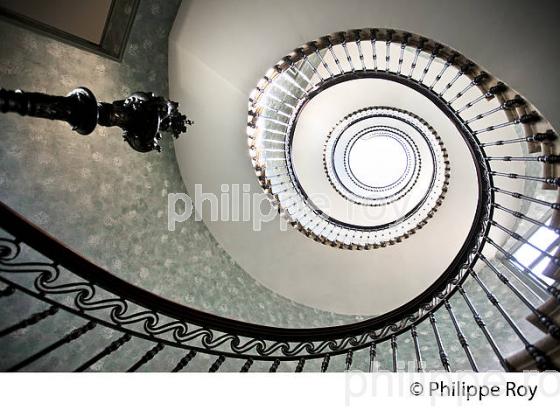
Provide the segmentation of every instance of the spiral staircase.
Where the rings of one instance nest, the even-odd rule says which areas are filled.
[[[127,282],[76,253],[8,207],[0,206],[0,308],[9,325],[0,330],[0,345],[4,346],[1,371],[33,371],[46,358],[59,357],[59,370],[177,371],[350,371],[558,370],[560,366],[560,225],[558,140],[556,133],[537,108],[510,87],[455,50],[419,35],[398,30],[368,28],[330,34],[298,47],[269,70],[250,95],[247,133],[250,157],[258,181],[276,207],[306,241],[324,251],[374,257],[385,251],[410,252],[421,232],[433,233],[435,229],[456,229],[461,237],[447,254],[443,246],[424,247],[425,259],[440,258],[445,268],[426,277],[391,305],[373,306],[368,319],[345,325],[313,328],[277,328],[225,318],[173,302]],[[365,146],[373,141],[394,145],[404,160],[402,168],[390,181],[364,181],[358,165],[352,167],[352,146]],[[404,199],[408,201],[372,223],[366,211]],[[26,317],[12,310],[11,298],[32,300],[35,311]],[[322,119],[328,132],[315,133],[306,116],[326,110],[331,109]],[[447,208],[462,201],[470,203],[437,228]],[[335,205],[327,209],[311,199],[316,192],[327,192]],[[352,217],[345,216],[336,205],[340,198],[356,207]],[[410,270],[388,290],[396,292]],[[345,106],[359,94],[370,99]],[[124,367],[111,367],[116,356]],[[376,287],[366,290],[374,299]],[[79,345],[79,356],[70,353]],[[305,168],[314,160],[316,168]]]

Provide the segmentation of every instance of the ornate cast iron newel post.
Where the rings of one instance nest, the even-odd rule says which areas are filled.
[[[136,92],[124,100],[119,100],[112,103],[98,102],[92,92],[86,88],[81,87],[72,91],[66,96],[53,96],[41,93],[28,92],[0,89],[0,113],[15,112],[21,115],[64,121],[70,124],[73,130],[83,135],[91,134],[98,124],[107,127],[117,126],[123,130],[123,136],[126,142],[135,150],[141,152],[148,152],[153,150],[162,151],[158,141],[162,138],[162,132],[171,132],[177,139],[181,133],[186,132],[186,126],[194,123],[178,111],[178,103],[156,96],[152,93]]]

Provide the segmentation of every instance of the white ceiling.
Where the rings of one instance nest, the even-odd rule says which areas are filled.
[[[204,192],[220,193],[222,184],[250,184],[252,192],[260,192],[248,155],[245,135],[248,94],[267,69],[296,46],[330,32],[361,27],[394,27],[416,32],[452,46],[525,94],[554,124],[560,103],[558,96],[547,91],[560,88],[552,65],[560,56],[552,41],[537,41],[541,23],[551,25],[550,16],[545,14],[535,23],[536,13],[529,4],[523,13],[521,1],[515,8],[500,9],[500,3],[511,5],[518,2],[493,2],[490,11],[486,2],[474,1],[462,3],[433,1],[281,1],[183,1],[170,37],[169,64],[170,94],[196,122],[187,135],[176,142],[177,159],[188,191],[194,192],[194,184],[202,184]],[[452,168],[450,192],[437,215],[425,228],[401,244],[380,250],[365,252],[338,250],[319,244],[292,230],[280,232],[278,218],[258,232],[253,231],[251,222],[212,222],[206,209],[201,212],[209,229],[226,251],[254,278],[272,290],[303,304],[339,313],[371,315],[381,314],[406,302],[428,286],[445,268],[465,237],[476,199],[473,170],[461,153],[460,139],[444,141],[450,153]],[[454,221],[458,229],[449,230],[450,221]]]

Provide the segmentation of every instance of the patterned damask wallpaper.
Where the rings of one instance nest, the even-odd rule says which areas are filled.
[[[84,256],[131,282],[172,300],[221,315],[262,324],[291,327],[309,327],[342,323],[356,318],[323,312],[297,304],[268,290],[243,271],[219,246],[202,222],[188,221],[173,233],[167,230],[167,192],[186,192],[176,164],[171,137],[164,139],[163,153],[140,154],[132,151],[122,139],[120,130],[100,127],[89,136],[81,136],[72,132],[66,124],[11,115],[0,115],[0,199]],[[143,0],[140,4],[122,63],[118,63],[2,21],[0,25],[0,86],[63,95],[79,85],[89,87],[100,101],[111,101],[124,98],[134,91],[151,91],[161,95],[168,95],[167,66],[167,39],[180,1]],[[187,114],[189,107],[180,107]]]
[[[164,140],[164,152],[141,155],[131,150],[123,141],[118,130],[100,128],[86,138],[73,133],[64,124],[3,114],[0,118],[0,199],[88,258],[129,281],[175,301],[228,317],[264,324],[289,327],[308,327],[339,324],[364,319],[324,312],[299,305],[264,288],[238,267],[213,239],[203,223],[190,221],[174,232],[168,232],[166,221],[167,192],[184,192],[170,140]],[[121,99],[137,89],[167,95],[167,37],[179,4],[177,0],[141,0],[124,59],[120,64],[4,22],[0,22],[0,87],[63,94],[78,86],[90,87],[101,102]],[[0,350],[0,370],[14,363],[84,322],[61,311],[57,316],[2,339]],[[68,370],[79,365],[117,337],[114,331],[98,327],[83,338],[36,362],[26,370]],[[504,354],[520,349],[522,345],[478,286],[469,279],[466,287]],[[498,369],[499,365],[463,301],[457,294],[452,300],[457,316],[482,369]],[[8,326],[46,307],[20,294],[0,300],[0,329]],[[486,268],[483,277],[532,341],[541,334],[523,319],[528,312]],[[110,357],[97,363],[93,370],[122,371],[153,346],[148,342],[136,338]],[[454,370],[468,369],[468,363],[446,311],[437,312],[439,330]],[[423,322],[418,329],[422,353],[427,369],[441,370],[437,346],[429,322]],[[176,349],[166,349],[141,370],[161,371],[172,369],[185,352]],[[415,356],[410,336],[401,336],[399,340],[399,359],[412,361]],[[384,343],[378,349],[381,369],[390,369],[391,345]],[[206,371],[214,359],[199,355],[189,366],[190,371]],[[367,351],[354,354],[355,369],[367,370]],[[239,361],[226,361],[221,370],[237,371],[244,364]],[[332,359],[331,368],[343,370],[344,357]],[[320,370],[320,360],[306,364],[306,370]],[[282,365],[279,370],[293,370],[294,366]],[[254,370],[266,370],[255,363]]]

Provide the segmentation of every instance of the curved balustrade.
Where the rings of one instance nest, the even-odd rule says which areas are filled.
[[[295,107],[286,101],[290,94],[308,95],[331,81],[371,76],[382,77],[412,85],[445,110],[459,126],[478,168],[479,206],[470,234],[449,269],[428,290],[403,307],[378,317],[350,325],[311,329],[286,329],[257,325],[220,317],[171,302],[121,280],[72,251],[4,205],[0,206],[0,281],[6,285],[0,291],[0,312],[15,295],[39,300],[47,307],[0,330],[0,344],[5,337],[26,338],[43,321],[55,321],[63,313],[81,319],[60,338],[17,361],[4,360],[7,370],[25,370],[42,357],[55,354],[62,346],[89,340],[87,335],[99,328],[109,329],[117,335],[71,370],[95,369],[97,363],[111,358],[138,341],[148,341],[147,349],[131,358],[123,371],[145,370],[169,350],[179,357],[169,371],[186,371],[204,357],[207,371],[233,370],[229,363],[235,363],[238,371],[310,371],[376,370],[383,355],[390,371],[402,370],[398,364],[405,346],[414,359],[414,371],[426,371],[426,356],[432,350],[437,353],[439,370],[457,370],[454,360],[459,346],[472,370],[488,369],[488,356],[482,355],[479,340],[484,340],[483,346],[505,370],[559,370],[560,320],[559,257],[560,204],[548,195],[560,187],[556,134],[533,106],[514,91],[453,50],[416,35],[395,30],[367,29],[333,34],[307,44],[279,62],[268,74],[251,97],[249,127],[255,127],[259,119],[280,125]],[[254,156],[254,164],[261,183],[281,206],[286,201],[278,197],[286,181],[271,179],[268,169]],[[492,322],[499,322],[524,349],[514,354],[496,337],[494,325],[486,320],[488,310],[497,313]],[[540,227],[556,235],[544,249],[531,238]],[[525,307],[528,321],[521,322],[509,312],[510,303]],[[520,143],[526,155],[514,156],[494,149]],[[508,120],[477,126],[477,122],[496,113],[505,114]],[[539,256],[529,263],[523,260],[518,250],[525,245]],[[260,99],[270,86],[277,90],[268,97],[278,99],[275,105],[265,106]],[[492,139],[493,131],[511,128],[511,139]],[[516,220],[515,226],[505,226],[496,215],[504,212]],[[522,192],[512,191],[506,180],[525,180]],[[509,172],[508,164],[523,162],[527,173]],[[28,260],[26,248],[36,251],[47,259]],[[527,325],[543,333],[539,339],[527,334]],[[295,225],[314,238],[322,239],[296,220]],[[342,247],[361,246],[334,240],[331,244]],[[471,108],[485,104],[485,110],[473,116]],[[448,329],[456,336],[451,342],[446,336]],[[275,79],[282,77],[285,86],[279,86]],[[255,138],[248,139],[254,153]]]

